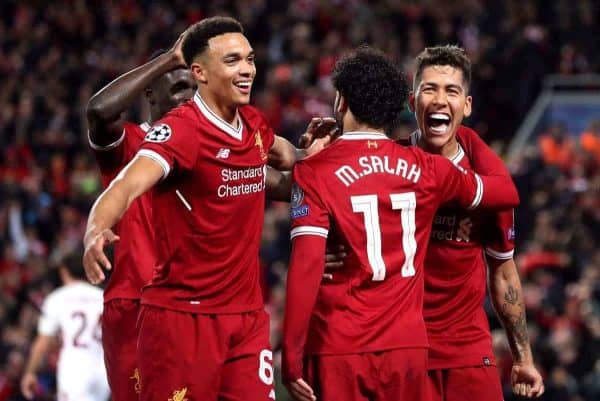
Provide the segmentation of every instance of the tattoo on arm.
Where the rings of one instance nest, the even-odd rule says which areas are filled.
[[[504,296],[505,301],[502,305],[502,319],[507,332],[509,344],[514,356],[521,360],[525,357],[525,352],[528,348],[529,340],[528,336],[526,319],[524,302],[518,290],[509,284]]]

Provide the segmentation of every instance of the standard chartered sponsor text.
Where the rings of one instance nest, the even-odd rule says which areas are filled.
[[[242,169],[234,169],[226,168],[221,170],[221,176],[222,180],[225,184],[218,186],[217,190],[217,194],[220,198],[244,195],[260,192],[265,189],[265,167],[261,166]],[[233,183],[236,181],[245,181],[247,182]],[[245,180],[250,180],[255,182],[248,182]],[[256,177],[261,180],[257,182]]]

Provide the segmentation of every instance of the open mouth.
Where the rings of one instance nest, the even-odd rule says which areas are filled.
[[[447,133],[449,129],[451,120],[450,116],[446,114],[442,113],[431,113],[426,116],[426,121],[428,129],[431,133],[438,135],[442,135]]]
[[[252,81],[240,81],[233,84],[241,91],[241,92],[245,94],[250,93],[250,92],[252,85]]]

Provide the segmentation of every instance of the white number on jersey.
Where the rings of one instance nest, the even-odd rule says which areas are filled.
[[[358,213],[363,213],[366,236],[367,257],[373,273],[372,281],[381,281],[385,279],[386,269],[382,254],[382,245],[379,218],[378,200],[377,195],[363,195],[359,196],[350,196],[353,212]],[[405,260],[401,271],[402,277],[415,276],[414,259],[417,247],[416,244],[415,234],[416,226],[415,221],[416,197],[414,192],[397,194],[390,194],[391,201],[393,210],[400,210],[400,216],[402,231],[402,245],[405,256]]]

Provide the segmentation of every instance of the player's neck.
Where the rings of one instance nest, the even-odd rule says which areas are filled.
[[[425,141],[422,135],[419,144],[421,148],[429,153],[438,154],[446,158],[450,159],[454,158],[459,151],[459,142],[455,139],[449,141],[440,147],[437,147],[429,144]]]
[[[374,132],[381,133],[385,131],[380,128],[375,128],[363,123],[359,122],[352,116],[350,110],[344,115],[343,122],[343,133],[352,132]]]
[[[239,120],[237,117],[238,113],[238,107],[234,106],[221,104],[213,99],[212,97],[198,92],[202,100],[211,112],[212,112],[221,119],[235,128],[238,128]]]

